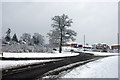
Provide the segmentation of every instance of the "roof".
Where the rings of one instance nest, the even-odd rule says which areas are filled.
[[[95,45],[100,44],[106,44],[108,43],[98,42],[100,43],[95,43]]]
[[[85,47],[93,47],[90,45],[84,45],[86,46],[82,45]]]
[[[114,44],[110,45],[113,46],[120,45],[120,44]]]
[[[67,42],[67,44],[77,44],[77,42]]]

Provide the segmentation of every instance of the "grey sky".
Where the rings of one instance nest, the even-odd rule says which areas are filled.
[[[89,3],[91,2],[81,3],[83,2],[78,3],[64,2],[65,3],[59,2],[60,3],[50,2],[26,2],[28,3],[22,2],[6,2],[2,4],[2,19],[3,27],[2,25],[3,36],[5,36],[5,31],[6,31],[8,27],[12,29],[12,36],[14,32],[15,33],[19,36],[26,32],[32,34],[37,32],[44,35],[46,39],[46,34],[48,33],[51,28],[52,30],[51,23],[52,23],[51,18],[57,15],[67,14],[69,17],[73,19],[73,23],[71,29],[75,30],[78,34],[76,38],[76,42],[81,43],[83,43],[83,36],[85,33],[86,37],[86,42],[90,44],[92,44],[98,42],[104,42],[110,45],[113,44],[117,43],[118,19],[118,7],[117,2],[99,2]]]

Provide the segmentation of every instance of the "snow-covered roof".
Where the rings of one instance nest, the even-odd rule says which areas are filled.
[[[108,44],[106,43],[100,42],[102,43],[100,44]]]
[[[106,43],[101,42],[97,43],[94,43],[95,45],[100,44],[108,44]]]
[[[110,46],[120,45],[120,44],[113,44]]]
[[[90,45],[85,45],[85,47],[93,47]],[[83,44],[83,46],[84,46],[84,45]]]
[[[67,44],[77,44],[77,42],[67,42]]]

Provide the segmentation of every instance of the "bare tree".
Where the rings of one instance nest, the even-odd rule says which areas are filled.
[[[70,27],[73,22],[72,23],[72,19],[69,19],[67,15],[63,14],[62,16],[56,16],[52,18],[53,22],[52,26],[54,29],[50,31],[52,32],[48,33],[49,39],[50,42],[51,40],[54,44],[55,42],[58,43],[59,41],[59,53],[61,53],[62,49],[62,44],[70,40],[74,41],[75,40],[74,36],[78,35],[77,34],[76,32],[70,29],[66,29],[69,27]],[[66,36],[67,35],[69,36]]]

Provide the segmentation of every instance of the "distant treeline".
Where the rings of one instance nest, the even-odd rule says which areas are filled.
[[[5,52],[51,52],[52,50],[49,46],[49,44],[45,44],[44,36],[42,36],[42,35],[38,33],[34,33],[32,37],[31,34],[27,33],[23,33],[19,40],[18,39],[16,32],[13,36],[12,38],[11,35],[11,30],[9,27],[8,30],[7,29],[5,37],[2,37],[2,51]]]

